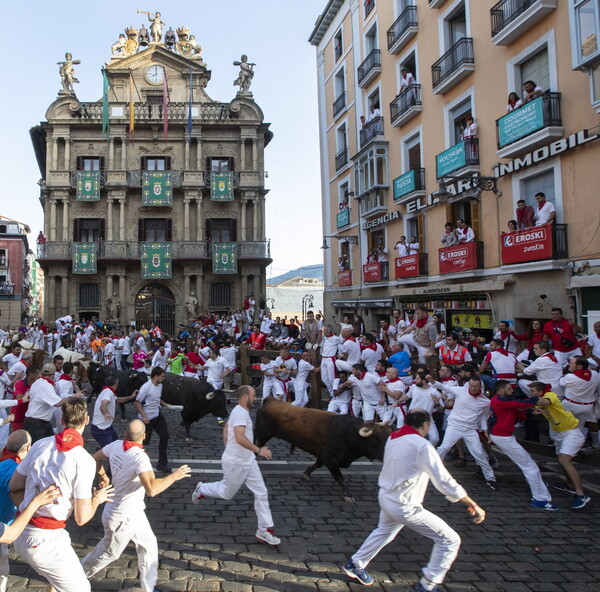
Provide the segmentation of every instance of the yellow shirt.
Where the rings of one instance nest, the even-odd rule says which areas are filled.
[[[149,333],[149,331],[147,329],[144,329],[140,330],[140,332],[143,336],[144,338],[148,338],[147,337]]]
[[[541,407],[543,414],[549,422],[551,428],[557,432],[564,432],[576,428],[578,425],[579,421],[571,412],[564,410],[562,403],[556,393],[548,392],[543,395],[543,398],[551,401],[551,405],[543,407]]]

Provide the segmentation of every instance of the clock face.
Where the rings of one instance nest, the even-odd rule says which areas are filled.
[[[157,65],[151,65],[146,71],[146,77],[148,81],[152,84],[160,84],[163,82],[165,74],[163,66]]]

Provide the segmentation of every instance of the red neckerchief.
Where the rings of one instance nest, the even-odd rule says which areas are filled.
[[[369,344],[364,346],[364,349],[369,349],[375,351],[377,351],[377,348],[375,344]]]
[[[383,378],[384,377],[386,376],[386,371],[382,371],[384,372],[377,372],[377,375]]]
[[[359,380],[362,380],[365,376],[367,373],[368,372],[363,372],[360,377],[355,377]]]
[[[43,376],[42,375],[42,379],[46,380],[49,383],[53,386],[54,386],[54,381],[50,379]]]
[[[286,357],[284,357],[286,358],[282,357],[282,361],[286,361],[292,358],[292,356],[290,355]]]
[[[348,341],[356,342],[356,339],[352,336],[349,337],[345,340]]]
[[[15,461],[18,465],[21,461],[20,457],[14,452],[11,451],[6,448],[4,448],[0,456],[0,462],[10,459],[15,460]]]
[[[500,353],[501,355],[508,356],[508,352],[503,348],[496,348],[498,349],[494,350],[494,353]]]
[[[111,386],[104,386],[104,389],[102,390],[107,389],[111,391],[112,391],[115,395],[116,393],[115,389]]]
[[[405,435],[413,435],[415,434],[423,437],[413,426],[403,425],[400,429],[392,433],[390,437],[392,440]]]
[[[511,333],[510,328],[509,330],[502,332],[501,330],[500,335],[500,336],[503,341],[510,337]]]
[[[549,384],[545,384],[545,386],[543,394],[546,394],[552,392],[552,386]]]
[[[470,391],[470,387],[468,386],[467,390],[469,394],[475,398],[477,398],[483,393],[480,391],[476,393],[473,393]]]
[[[586,369],[578,369],[573,372],[573,374],[586,381],[590,381],[592,375],[590,370]]]
[[[543,201],[538,204],[538,210],[541,210],[544,205],[545,205],[546,201],[546,200]]]
[[[455,380],[454,377],[450,377],[448,378],[442,378],[441,380],[442,382],[453,381]]]
[[[72,380],[74,379],[70,376],[66,374],[62,374],[59,379],[60,380],[74,381]]]
[[[126,453],[129,449],[133,448],[138,447],[144,450],[143,445],[134,441],[124,440],[123,443],[123,449]]]
[[[547,354],[544,354],[540,357],[547,357],[552,361],[556,363],[557,361],[557,359],[554,354],[550,353],[545,353]]]
[[[399,381],[400,379],[399,377],[395,377],[391,379],[386,381],[387,383],[391,383]]]
[[[382,328],[384,332],[387,332],[388,328],[389,330],[390,325],[389,323],[387,324]]]
[[[427,321],[427,318],[423,318],[425,319],[416,320],[416,323],[415,323],[418,328],[420,328],[424,327]]]
[[[57,449],[62,452],[69,451],[78,446],[83,446],[84,442],[82,435],[76,430],[71,428],[66,428],[63,432],[55,435],[55,440]]]

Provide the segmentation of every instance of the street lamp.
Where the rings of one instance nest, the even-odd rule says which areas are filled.
[[[314,296],[311,294],[306,294],[302,299],[302,320],[306,320],[306,314],[309,308],[314,308]]]
[[[275,306],[275,302],[274,298],[270,297],[266,298],[266,303],[269,309],[272,310],[273,310]]]
[[[344,241],[350,244],[358,245],[358,236],[354,235],[347,236],[333,235],[325,235],[323,238],[323,243],[320,249],[326,250],[330,248],[327,242],[326,238],[334,238],[340,241]]]
[[[447,191],[446,180],[454,180],[469,181],[469,182],[474,190],[470,197],[475,200],[478,200],[483,191],[491,191],[498,196],[497,179],[494,177],[486,177],[475,174],[471,176],[454,176],[446,175],[438,179],[439,188],[436,196],[441,202],[446,200],[453,195]]]

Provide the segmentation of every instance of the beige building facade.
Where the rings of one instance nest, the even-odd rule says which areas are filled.
[[[82,102],[67,87],[49,107],[44,121],[30,131],[42,178],[40,199],[44,212],[44,242],[38,246],[38,259],[46,278],[43,318],[51,320],[70,313],[79,318],[109,319],[138,327],[156,322],[168,333],[175,333],[177,325],[202,312],[240,308],[246,294],[266,294],[265,271],[271,260],[265,226],[264,150],[273,135],[250,91],[252,65],[243,59],[231,68],[232,80],[241,70],[239,90],[230,103],[211,100],[207,88],[212,73],[202,59],[200,46],[186,27],[164,32],[129,27],[112,48],[113,54],[104,69],[104,99],[94,102]]]
[[[595,197],[598,182],[600,93],[598,89],[600,10],[598,0],[559,2],[555,0],[330,0],[309,37],[317,52],[324,233],[328,248],[325,252],[325,308],[339,315],[358,312],[371,330],[396,307],[406,312],[421,303],[444,315],[447,329],[477,329],[488,336],[499,319],[512,319],[521,330],[534,318],[548,318],[552,306],[562,307],[566,316],[579,322],[588,331],[600,314],[600,216]],[[516,218],[517,202],[522,199],[537,213],[539,191],[556,207],[555,223],[509,234],[508,222]],[[474,231],[475,241],[442,248],[441,239],[446,223],[464,219]],[[512,91],[522,101],[528,80],[535,83],[526,103],[508,106]],[[403,235],[411,246],[405,256],[400,240]],[[381,245],[380,254],[366,257]]]

